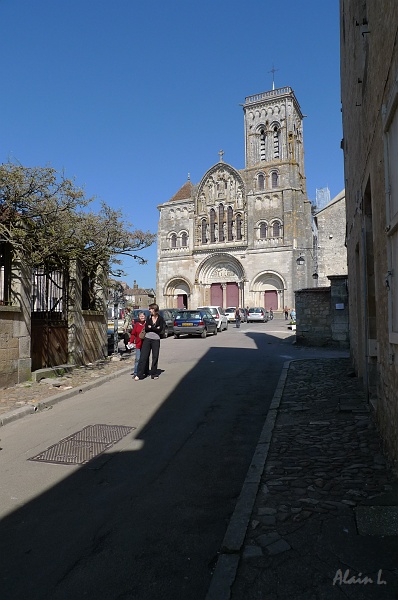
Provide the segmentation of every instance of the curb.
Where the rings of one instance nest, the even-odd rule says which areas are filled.
[[[289,368],[291,363],[297,361],[291,360],[284,363],[280,377],[273,396],[267,416],[240,494],[223,540],[220,553],[205,600],[229,600],[232,586],[235,580],[240,558],[240,552],[243,545],[250,518],[260,485],[262,475],[268,454],[274,427],[286,381]]]
[[[7,425],[7,424],[22,418],[28,415],[36,413],[46,409],[62,401],[70,398],[76,395],[81,394],[99,386],[131,370],[134,366],[134,364],[130,364],[129,366],[99,378],[94,381],[81,385],[81,387],[61,392],[41,401],[34,405],[24,406],[0,415],[0,427]]]

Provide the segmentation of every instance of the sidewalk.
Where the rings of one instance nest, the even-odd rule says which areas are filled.
[[[349,359],[296,360],[286,364],[241,494],[224,539],[223,546],[206,600],[330,600],[348,598],[358,600],[398,599],[398,486],[383,457],[381,443],[359,383],[352,370]]]
[[[54,404],[98,386],[110,379],[117,377],[125,372],[132,372],[134,365],[135,356],[134,352],[130,354],[126,353],[120,354],[120,358],[114,360],[108,359],[100,360],[94,363],[74,368],[71,372],[52,378],[45,378],[38,382],[29,381],[6,388],[0,389],[0,427],[34,412],[49,408]]]

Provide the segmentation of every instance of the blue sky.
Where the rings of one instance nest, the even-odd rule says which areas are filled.
[[[315,199],[316,188],[329,186],[332,198],[344,187],[339,69],[339,9],[337,0],[308,1],[286,0],[282,3],[259,0],[40,0],[0,0],[0,48],[2,59],[2,92],[0,96],[0,161],[16,160],[27,166],[51,165],[84,186],[87,196],[94,196],[123,211],[126,221],[141,229],[157,232],[158,214],[157,205],[168,200],[185,183],[189,172],[193,183],[198,183],[206,171],[219,160],[218,150],[224,149],[224,161],[239,169],[244,168],[243,103],[246,96],[272,89],[271,69],[275,65],[275,87],[292,86],[305,117],[304,123],[305,162],[308,198]],[[132,258],[124,261],[125,279],[131,286],[134,279],[141,287],[155,287],[156,249],[155,245],[143,253],[149,264],[139,267]]]

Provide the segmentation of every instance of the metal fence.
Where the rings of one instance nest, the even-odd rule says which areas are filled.
[[[33,270],[32,279],[32,299],[31,310],[37,317],[40,315],[44,317],[50,316],[54,319],[62,319],[66,317],[67,297],[67,278],[63,272],[55,271],[47,271],[42,268],[37,268]]]

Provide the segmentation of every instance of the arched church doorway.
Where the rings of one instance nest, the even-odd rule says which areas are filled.
[[[189,304],[191,296],[191,287],[188,281],[180,277],[175,277],[169,281],[166,285],[163,293],[165,300],[166,304],[165,308],[178,308],[180,309],[189,308]]]
[[[279,274],[271,272],[263,272],[256,276],[252,284],[251,288],[254,305],[261,306],[268,310],[272,309],[274,311],[282,311],[284,306],[284,297],[285,283],[283,279]]]
[[[229,306],[243,306],[244,300],[244,283],[245,277],[243,268],[241,264],[236,258],[225,253],[220,253],[209,257],[199,266],[196,279],[200,287],[200,305],[213,305],[225,308]]]

